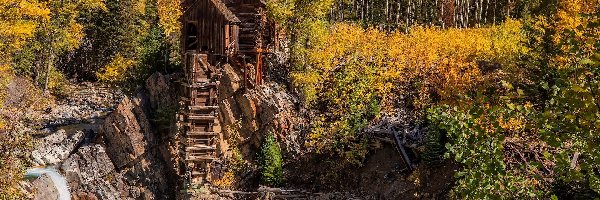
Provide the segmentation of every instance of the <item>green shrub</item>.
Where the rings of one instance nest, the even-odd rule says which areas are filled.
[[[283,181],[282,155],[280,148],[272,133],[268,133],[262,145],[261,150],[260,160],[261,172],[261,183],[270,186],[276,186],[280,185]]]
[[[464,109],[445,106],[429,109],[428,118],[436,128],[447,132],[449,142],[445,145],[448,150],[446,157],[453,157],[455,161],[461,164],[463,168],[455,174],[457,181],[452,194],[461,199],[533,199],[538,198],[542,195],[538,184],[542,182],[534,176],[530,176],[527,172],[513,171],[506,166],[504,147],[505,135],[512,127],[508,123],[516,114],[513,110],[501,107],[488,107],[481,105],[472,105]]]
[[[436,166],[440,164],[444,159],[443,157],[446,151],[444,145],[446,141],[445,138],[445,132],[441,130],[437,129],[437,127],[431,126],[428,131],[425,140],[424,148],[425,147],[424,151],[421,156],[421,157],[426,164],[430,166]]]

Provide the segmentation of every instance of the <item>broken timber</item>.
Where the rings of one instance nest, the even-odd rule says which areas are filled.
[[[413,164],[405,149],[403,140],[401,136],[398,132],[394,132],[386,129],[380,129],[379,128],[375,129],[369,130],[369,132],[377,133],[386,135],[387,136],[392,136],[396,145],[398,151],[402,158],[402,160],[406,166],[406,170],[411,171],[414,169]]]

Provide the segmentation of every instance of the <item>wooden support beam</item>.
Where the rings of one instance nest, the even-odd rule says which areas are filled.
[[[193,116],[188,116],[188,119],[191,120],[195,120],[210,121],[214,120],[217,118],[213,115],[191,115]]]
[[[202,132],[190,131],[189,133],[188,131],[186,135],[191,136],[214,136],[218,135],[214,132]]]
[[[219,106],[189,106],[188,109],[191,110],[199,110],[199,111],[214,110],[219,109]]]

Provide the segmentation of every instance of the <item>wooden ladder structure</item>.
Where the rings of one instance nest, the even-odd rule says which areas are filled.
[[[184,105],[181,111],[183,118],[184,129],[183,148],[185,162],[186,182],[187,186],[195,186],[207,184],[210,180],[210,163],[217,158],[216,146],[218,142],[218,135],[221,130],[218,114],[218,93],[219,79],[221,75],[221,70],[216,67],[209,64],[207,54],[190,51],[185,54],[185,75],[186,79],[182,84],[185,91],[183,99]]]

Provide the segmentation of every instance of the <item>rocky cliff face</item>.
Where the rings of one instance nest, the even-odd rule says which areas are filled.
[[[144,106],[148,106],[146,98],[139,92],[138,96],[131,99],[127,97],[120,103],[112,114],[108,116],[100,130],[100,135],[108,148],[108,154],[111,159],[117,168],[122,168],[135,160],[146,152],[150,142],[153,142],[154,136],[154,132],[149,121],[148,112],[144,110]]]
[[[299,136],[305,128],[306,121],[301,115],[298,108],[298,100],[295,96],[291,95],[279,84],[272,82],[267,82],[260,86],[243,88],[243,76],[239,70],[234,68],[229,65],[225,65],[223,71],[223,75],[219,89],[219,97],[221,102],[220,109],[221,122],[224,128],[224,132],[222,136],[223,142],[220,149],[226,154],[231,150],[230,143],[235,143],[241,152],[247,157],[252,158],[257,151],[253,151],[259,147],[264,136],[269,133],[275,134],[284,144],[284,150],[291,156],[301,153],[301,141]]]
[[[67,179],[73,199],[173,199],[178,179],[174,172],[176,164],[171,163],[173,155],[168,150],[172,140],[165,138],[171,133],[169,128],[159,128],[155,122],[158,116],[156,111],[163,107],[174,106],[175,102],[170,98],[174,92],[174,87],[170,86],[170,77],[155,73],[148,81],[146,87],[140,87],[133,96],[122,96],[116,101],[114,95],[99,96],[95,95],[81,96],[73,95],[71,100],[60,102],[65,104],[39,115],[45,120],[47,136],[37,139],[38,146],[32,153],[32,160],[39,166],[55,165]],[[61,108],[66,113],[55,117],[54,112],[60,112]],[[102,106],[87,104],[103,102]],[[38,192],[36,198],[49,194],[42,194]],[[43,184],[45,179],[39,179]]]
[[[244,83],[242,71],[229,65],[224,65],[219,88],[219,94],[220,108],[219,113],[222,130],[219,139],[218,151],[221,155],[219,164],[213,166],[212,179],[219,182],[230,168],[227,163],[234,162],[240,164],[238,159],[243,159],[243,180],[237,180],[230,186],[242,190],[252,190],[257,188],[257,153],[265,136],[269,134],[274,134],[279,142],[286,158],[292,160],[303,153],[303,139],[302,135],[306,129],[306,119],[301,111],[298,99],[287,91],[285,87],[275,82],[267,81],[262,85],[254,86]]]

